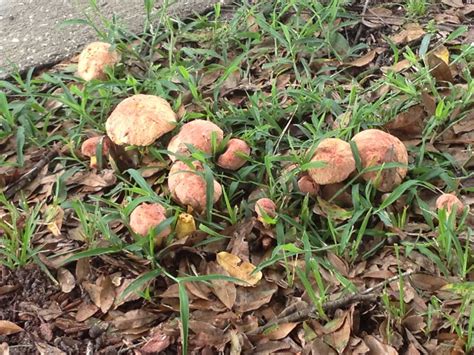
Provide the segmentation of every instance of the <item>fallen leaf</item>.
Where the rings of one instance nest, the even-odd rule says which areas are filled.
[[[114,319],[112,319],[112,323],[117,329],[122,330],[137,328],[140,328],[151,323],[159,317],[155,314],[147,311],[143,309],[137,309],[125,313],[125,314],[118,316]]]
[[[48,206],[45,213],[45,222],[47,226],[47,227],[55,237],[57,237],[61,235],[61,230],[64,217],[64,210],[59,206]]]
[[[212,291],[215,295],[228,309],[232,309],[233,306],[236,300],[237,293],[235,284],[231,282],[223,280],[211,280]],[[207,266],[207,270],[208,274],[219,274],[228,275],[228,273],[219,265],[213,262],[209,262]]]
[[[370,348],[370,353],[368,354],[381,355],[398,355],[398,353],[395,348],[389,345],[383,343],[372,335],[368,335],[364,337],[364,341],[369,348]]]
[[[99,309],[96,305],[92,303],[88,303],[84,301],[78,306],[78,308],[76,313],[75,320],[78,322],[82,322],[88,319],[94,315]]]
[[[448,283],[444,278],[427,274],[419,273],[415,273],[410,276],[410,280],[412,285],[417,288],[425,291],[429,291],[433,292],[439,290],[444,286],[448,284]]]
[[[346,63],[347,66],[360,67],[366,66],[374,60],[376,54],[376,50],[371,50],[366,54],[350,62]]]
[[[458,8],[463,8],[465,5],[463,1],[464,0],[441,0],[442,3],[447,5],[451,7]]]
[[[0,344],[0,355],[10,355],[9,346],[7,343],[4,342]]]
[[[429,53],[426,58],[428,66],[432,75],[437,81],[450,82],[455,82],[450,68],[448,64],[442,59],[433,53]]]
[[[384,73],[391,72],[398,73],[404,70],[409,69],[412,65],[412,64],[409,60],[405,59],[399,61],[398,62],[391,66],[387,66],[381,67],[381,71]]]
[[[76,284],[74,276],[70,271],[65,268],[59,268],[57,272],[57,278],[61,288],[61,291],[65,293],[69,293],[74,289]]]
[[[89,258],[82,258],[77,261],[75,271],[76,278],[78,283],[81,283],[89,277],[90,271],[90,262]]]
[[[424,127],[425,111],[421,105],[414,105],[416,106],[411,106],[408,110],[399,114],[391,121],[387,123],[384,127],[392,134],[403,140],[418,137],[422,134]]]
[[[352,211],[347,210],[333,203],[327,201],[318,196],[317,197],[317,202],[313,208],[313,212],[324,217],[328,217],[334,220],[343,221],[347,220],[352,217]]]
[[[403,44],[411,42],[419,39],[426,33],[423,29],[419,24],[415,23],[406,24],[403,30],[389,38],[396,44]]]
[[[263,279],[255,288],[237,288],[237,294],[236,301],[234,307],[234,311],[242,313],[258,309],[262,306],[268,303],[271,299],[274,293],[278,290],[278,286],[276,284],[270,283]]]
[[[100,306],[99,306],[103,314],[107,313],[113,304],[115,299],[115,288],[109,276],[106,276],[101,279],[97,281],[101,280],[99,284],[100,290]]]
[[[34,343],[37,350],[40,355],[66,355],[66,353],[56,347],[50,345],[46,343],[40,342]]]
[[[0,320],[0,335],[4,336],[18,333],[23,331],[23,328],[22,328],[16,324],[7,320]]]
[[[254,286],[261,280],[262,276],[262,272],[260,271],[253,273],[256,268],[253,264],[241,260],[238,256],[231,254],[227,252],[219,252],[216,257],[217,263],[225,269],[229,274],[231,276],[244,281],[244,283],[239,284],[242,286]]]
[[[295,322],[290,322],[292,323],[284,323],[280,324],[275,328],[265,334],[265,336],[269,338],[271,340],[279,340],[284,338],[288,336],[288,334],[299,324]]]
[[[332,332],[330,334],[326,333],[323,337],[324,341],[337,351],[338,353],[342,353],[347,346],[349,342],[351,330],[351,312],[347,311],[343,316],[335,320],[338,324],[343,323],[335,330],[333,326],[327,327],[330,322],[324,327],[325,331],[331,328]]]

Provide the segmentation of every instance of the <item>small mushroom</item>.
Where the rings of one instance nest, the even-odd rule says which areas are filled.
[[[181,128],[178,134],[171,139],[167,149],[173,154],[170,154],[170,158],[173,162],[177,159],[176,155],[188,155],[189,153],[188,145],[192,146],[196,149],[204,152],[208,154],[212,154],[212,136],[215,135],[216,144],[219,144],[223,139],[224,133],[218,126],[211,122],[199,119],[184,124]]]
[[[116,65],[120,60],[120,56],[118,52],[112,49],[110,43],[98,42],[92,42],[84,48],[79,57],[77,75],[86,81],[97,79],[102,80],[106,79],[105,68]]]
[[[166,211],[164,207],[160,204],[156,203],[150,204],[146,203],[142,203],[133,210],[130,216],[130,227],[134,233],[138,234],[142,236],[147,236],[151,229],[155,228],[166,219]],[[171,229],[168,225],[168,227],[156,236],[155,240],[157,245],[161,245],[162,241],[171,233]]]
[[[455,207],[456,209],[456,214],[459,215],[463,213],[464,205],[457,196],[451,193],[445,193],[443,194],[437,198],[436,203],[436,207],[438,210],[442,209],[446,209],[447,213],[450,214]]]
[[[174,129],[176,125],[176,115],[167,101],[159,96],[138,94],[130,97],[120,102],[108,118],[106,122],[106,126],[107,134],[114,143],[118,145],[124,145],[147,146],[152,144],[160,137]]]
[[[350,145],[349,143],[337,138],[326,138],[319,143],[311,160],[313,162],[322,162],[326,164],[325,166],[318,168],[310,168],[308,172],[311,178],[319,185],[326,185],[341,182],[348,178],[351,173],[355,170],[355,162]]]
[[[303,175],[303,176],[299,178],[298,182],[297,182],[299,190],[304,194],[308,194],[311,196],[316,196],[320,189],[320,186],[311,179],[311,177],[307,175]]]
[[[267,217],[275,218],[276,216],[276,206],[274,202],[270,199],[268,198],[261,198],[255,202],[255,211],[257,215],[259,221],[263,222],[264,220],[264,216],[269,216]]]
[[[98,167],[97,162],[96,152],[97,150],[97,146],[102,142],[102,157],[108,156],[109,152],[109,142],[105,136],[95,136],[90,138],[89,138],[82,143],[81,147],[81,151],[82,155],[90,158],[90,167],[94,169]]]
[[[171,167],[168,180],[168,187],[172,197],[174,200],[182,205],[191,207],[198,212],[202,212],[206,210],[207,194],[207,186],[206,181],[203,176],[198,173],[204,169],[201,163],[197,161],[192,162],[193,167],[192,168],[183,162],[177,160]],[[220,199],[222,192],[222,187],[217,181],[213,180],[214,193],[213,194],[213,203],[216,203]]]
[[[376,189],[383,192],[390,192],[403,181],[407,173],[408,155],[405,145],[396,137],[388,133],[375,129],[369,129],[356,134],[352,139],[356,145],[358,150],[363,169],[376,166],[381,166],[386,163],[399,163],[404,166],[384,169],[382,172],[378,171],[371,171],[367,172],[362,175],[363,179],[367,181],[372,181]]]
[[[220,155],[217,161],[217,165],[224,169],[233,170],[238,170],[246,163],[246,159],[242,156],[249,156],[251,151],[249,145],[244,141],[240,139],[233,138],[228,141],[226,149],[224,153]]]

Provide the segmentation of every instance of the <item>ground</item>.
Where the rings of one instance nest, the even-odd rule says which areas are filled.
[[[231,14],[218,5],[207,14],[188,20],[171,19],[163,10],[158,22],[145,24],[145,31],[134,36],[109,22],[101,39],[121,53],[121,62],[108,69],[104,80],[85,81],[77,77],[77,56],[52,67],[0,80],[0,185],[4,193],[0,194],[0,344],[2,353],[156,354],[194,353],[259,354],[288,353],[315,354],[469,354],[474,350],[473,265],[473,216],[474,68],[474,6],[453,0],[411,0],[402,2],[271,0],[237,5]],[[176,128],[146,147],[117,146],[104,136],[96,155],[108,144],[109,153],[93,165],[81,152],[81,145],[87,138],[106,134],[106,120],[120,101],[137,93],[161,96],[170,103],[179,120]],[[222,129],[225,137],[219,145],[215,136],[209,153],[190,148],[190,157],[178,156],[186,162],[199,161],[202,188],[213,186],[213,178],[222,188],[222,194],[215,204],[211,193],[206,193],[204,212],[181,203],[168,184],[171,163],[167,145],[185,123],[198,119],[211,121]],[[312,156],[324,138],[336,138],[349,143],[354,169],[342,183],[317,186],[311,171],[327,167]],[[363,150],[352,140],[357,134],[374,128],[398,137],[372,168],[368,167]],[[167,219],[145,237],[132,232],[131,214],[141,203],[159,203],[165,208]],[[242,168],[232,171],[219,167],[219,159],[230,137],[244,139],[252,149]],[[274,202],[275,211],[256,211],[255,202],[264,196]],[[439,204],[439,197],[448,192],[450,199],[460,199],[455,211]],[[157,246],[154,236],[169,227],[172,233]],[[306,178],[313,190],[303,190],[300,178]],[[385,140],[374,138],[368,152]],[[342,160],[336,158],[333,169],[339,169]],[[398,149],[407,150],[407,163]]]

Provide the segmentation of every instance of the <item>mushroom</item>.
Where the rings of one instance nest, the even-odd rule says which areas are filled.
[[[385,169],[381,172],[377,171],[371,171],[367,172],[362,175],[363,179],[367,181],[372,181],[376,189],[383,192],[390,192],[403,181],[407,173],[408,155],[405,145],[396,137],[388,133],[375,129],[369,129],[356,134],[352,139],[356,145],[358,150],[362,166],[362,168],[366,168],[383,165],[385,163],[391,163],[393,162],[402,164],[403,166]]]
[[[241,168],[247,161],[241,156],[249,156],[251,151],[249,145],[244,141],[240,139],[233,138],[228,141],[226,151],[220,155],[217,161],[217,165],[225,169],[232,170],[237,170]]]
[[[267,216],[273,218],[277,217],[276,216],[276,206],[274,202],[270,199],[268,198],[261,198],[255,202],[255,211],[257,214],[258,220],[262,222],[264,221],[264,217]]]
[[[134,233],[143,236],[147,236],[151,229],[156,227],[166,219],[166,210],[161,204],[157,203],[150,204],[146,203],[142,203],[133,210],[130,216],[130,227]],[[162,241],[171,233],[171,228],[168,226],[154,238],[157,245],[161,245]]]
[[[118,104],[106,121],[106,126],[107,134],[114,143],[118,145],[124,145],[147,146],[152,144],[160,137],[174,129],[176,125],[176,115],[167,101],[160,97],[151,95],[138,94],[125,99]]]
[[[215,134],[216,144],[219,144],[223,139],[224,133],[218,126],[211,122],[199,119],[184,124],[181,128],[178,134],[171,139],[167,149],[173,154],[170,154],[170,158],[173,162],[177,159],[176,155],[188,155],[189,153],[188,145],[192,146],[196,149],[204,152],[208,154],[212,154],[212,136]]]
[[[90,168],[97,168],[97,159],[96,155],[97,147],[102,142],[102,156],[108,156],[109,152],[109,142],[105,136],[95,136],[85,140],[82,144],[81,149],[82,155],[90,158]]]
[[[189,206],[199,212],[205,211],[207,199],[207,186],[206,181],[203,176],[198,173],[204,170],[201,163],[197,161],[193,161],[191,167],[181,161],[176,161],[171,167],[168,180],[168,186],[173,200],[185,206]],[[217,181],[213,180],[213,186],[214,190],[213,195],[213,203],[217,202],[221,196],[222,192],[222,187]]]
[[[462,214],[464,207],[464,205],[457,196],[451,193],[444,193],[436,199],[436,207],[438,210],[442,209],[446,209],[447,213],[450,214],[455,207],[456,211],[457,216],[458,215]]]
[[[79,57],[77,75],[86,81],[97,79],[102,80],[106,79],[105,69],[108,67],[112,67],[120,61],[120,56],[118,52],[112,49],[110,43],[98,42],[92,42],[84,48]]]
[[[311,196],[315,196],[319,192],[320,186],[311,179],[311,177],[307,175],[302,175],[297,182],[299,190],[304,194],[308,194]]]
[[[319,185],[326,185],[341,182],[348,178],[351,173],[355,170],[355,162],[350,145],[349,143],[337,138],[326,138],[321,141],[317,147],[311,162],[323,162],[327,165],[317,168],[310,168],[308,172],[311,178]]]

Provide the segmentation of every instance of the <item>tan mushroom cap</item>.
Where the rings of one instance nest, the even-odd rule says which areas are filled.
[[[369,167],[380,166],[385,163],[397,162],[404,165],[403,167],[389,168],[382,171],[372,171],[362,174],[364,180],[373,182],[376,189],[383,192],[390,192],[403,181],[407,173],[408,155],[406,147],[397,137],[377,129],[369,129],[356,134],[352,139],[355,143],[357,147],[361,161],[362,167],[364,169]]]
[[[233,138],[228,141],[227,147],[225,152],[219,156],[217,161],[217,165],[225,169],[232,170],[237,170],[243,166],[246,163],[246,159],[241,156],[249,156],[251,150],[248,144],[244,141],[240,139]]]
[[[199,212],[205,211],[207,198],[206,194],[207,188],[206,179],[196,172],[203,171],[203,165],[197,161],[192,162],[193,168],[180,161],[176,161],[171,167],[168,180],[168,185],[172,198],[178,203],[185,206],[190,206],[195,210]],[[215,179],[213,182],[214,187],[213,202],[216,203],[220,198],[222,194],[222,187]]]
[[[449,215],[453,209],[456,208],[456,214],[462,214],[464,207],[464,205],[457,196],[451,193],[445,193],[443,194],[437,198],[436,203],[436,207],[438,210],[441,209],[446,209],[446,212],[447,211]]]
[[[276,206],[274,202],[271,199],[267,198],[261,198],[255,202],[255,211],[257,214],[259,220],[262,220],[265,214],[272,218],[276,217]]]
[[[176,125],[176,115],[167,101],[160,97],[151,95],[138,94],[128,98],[119,103],[106,121],[106,130],[109,137],[115,144],[122,145],[148,146],[152,144],[163,135],[173,130]]]
[[[84,48],[79,57],[77,75],[81,78],[87,81],[95,79],[101,80],[106,79],[105,69],[110,66],[113,66],[120,61],[120,56],[117,51],[111,50],[111,46],[109,43],[99,42],[92,42]]]
[[[310,161],[315,162],[323,162],[327,164],[319,168],[310,168],[308,172],[311,178],[319,185],[326,185],[341,182],[348,178],[351,173],[355,170],[355,162],[350,145],[349,143],[337,138],[326,138],[321,141],[316,149],[313,157]]]
[[[300,191],[301,192],[305,194],[309,194],[311,196],[316,196],[320,189],[320,186],[316,183],[315,183],[311,177],[307,175],[302,175],[304,176],[300,177],[297,183]]]
[[[166,219],[166,209],[160,204],[156,203],[150,204],[146,203],[142,203],[133,210],[130,216],[130,226],[133,232],[142,236],[147,236],[151,229],[156,227]],[[158,242],[160,241],[168,236],[171,232],[171,228],[169,226],[164,230],[160,234],[156,236]]]
[[[212,154],[212,134],[215,133],[216,143],[218,144],[223,140],[224,132],[215,124],[209,121],[198,119],[184,124],[177,135],[172,138],[167,149],[174,154],[170,154],[170,158],[173,162],[177,159],[176,155],[183,155],[190,154],[187,145],[192,145],[195,149],[200,150],[208,154]]]

